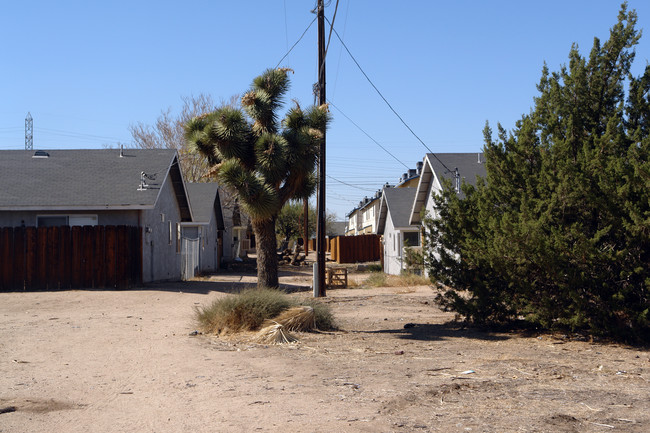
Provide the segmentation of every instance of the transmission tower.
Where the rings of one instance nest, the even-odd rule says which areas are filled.
[[[33,119],[30,113],[28,112],[27,116],[25,119],[25,150],[33,150]]]

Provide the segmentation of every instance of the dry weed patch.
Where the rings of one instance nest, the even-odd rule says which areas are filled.
[[[290,340],[290,337],[284,338],[289,331],[325,330],[334,329],[334,319],[329,307],[313,299],[301,301],[292,298],[282,291],[270,289],[247,289],[238,294],[219,299],[206,306],[196,307],[195,312],[195,318],[202,331],[208,334],[225,335],[246,332],[257,331],[264,327],[267,333],[271,332],[270,328],[274,327],[273,334],[278,336],[279,340]]]

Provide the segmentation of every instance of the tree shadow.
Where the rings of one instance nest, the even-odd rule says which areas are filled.
[[[400,329],[394,329],[371,331],[360,331],[371,334],[388,334],[393,335],[400,339],[419,341],[441,341],[461,338],[488,341],[504,341],[513,337],[510,335],[504,334],[502,330],[497,330],[486,328],[469,327],[457,322],[448,322],[441,324],[427,324],[409,323]]]
[[[257,288],[257,282],[251,282],[225,281],[211,280],[193,280],[189,281],[183,281],[167,282],[151,283],[139,288],[135,288],[135,290],[174,292],[190,293],[195,294],[208,294],[212,292],[235,294],[247,289],[252,289]],[[307,285],[293,284],[284,284],[280,283],[279,290],[288,293],[306,292],[311,290],[311,286]]]

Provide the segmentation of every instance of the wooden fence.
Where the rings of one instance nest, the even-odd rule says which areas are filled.
[[[349,236],[340,236],[330,239],[329,251],[333,260],[340,264],[347,263],[355,263],[362,262],[377,261],[381,259],[381,255],[380,236],[372,234],[367,235]]]
[[[0,228],[0,291],[12,291],[19,290],[101,288],[127,288],[141,285],[142,238],[140,228],[128,226],[63,226],[61,227],[34,227]]]

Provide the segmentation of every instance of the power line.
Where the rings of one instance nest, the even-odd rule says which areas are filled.
[[[35,128],[35,130],[43,132],[54,135],[58,135],[63,136],[74,138],[80,138],[92,140],[115,140],[119,141],[121,139],[116,137],[102,136],[90,134],[80,133],[72,131],[68,131],[55,129],[45,128]]]
[[[401,164],[408,169],[410,168],[389,151],[372,137],[364,130],[350,118],[344,113],[333,103],[328,99],[327,102],[335,108],[348,120],[362,132],[371,140],[387,153],[394,159]]]
[[[313,17],[315,18],[313,19],[305,30],[300,37],[280,60],[276,66],[276,70],[280,65],[283,60],[288,56],[295,47],[302,39],[313,24],[316,21],[317,17]]]
[[[411,128],[397,112],[388,101],[375,85],[365,72],[356,59],[352,54],[341,38],[336,30],[332,27],[331,27],[333,31],[347,52],[358,68],[367,80],[391,110],[411,133],[434,157],[447,171],[452,172],[435,154]]]
[[[327,177],[340,183],[344,185],[358,189],[365,191],[374,191],[374,190],[366,188],[362,188],[356,185],[350,184],[335,178],[329,175],[326,175]]]

